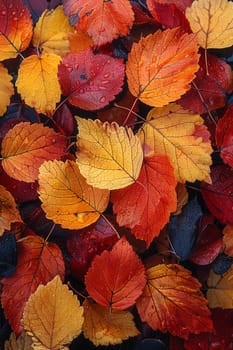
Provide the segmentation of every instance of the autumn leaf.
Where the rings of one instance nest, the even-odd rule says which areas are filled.
[[[201,180],[208,179],[210,171],[212,147],[210,142],[208,129],[203,125],[204,121],[200,116],[191,112],[185,110],[181,107],[175,104],[171,104],[162,108],[152,109],[147,116],[147,120],[140,129],[138,133],[142,143],[148,144],[155,154],[166,154],[169,158],[174,168],[175,176],[180,183],[187,181],[193,182],[197,180]]]
[[[57,76],[58,69],[58,65],[61,59],[58,55],[45,53],[40,56],[35,55],[31,55],[23,60],[18,71],[18,77],[16,83],[17,88],[21,98],[25,100],[25,103],[34,108],[35,108],[38,113],[42,113],[46,114],[51,115],[60,99],[61,92],[60,87]]]
[[[73,28],[70,26],[68,18],[65,15],[63,11],[63,6],[59,6],[55,9],[50,11],[46,10],[43,13],[40,17],[35,27],[33,37],[33,45],[38,48],[44,53],[53,53],[62,57],[66,56],[69,52],[70,47],[70,43],[68,35],[69,33],[73,32]]]
[[[147,322],[152,329],[164,332],[169,332],[173,335],[187,339],[190,333],[211,332],[213,329],[210,317],[210,312],[206,305],[207,301],[200,292],[200,284],[197,279],[191,276],[191,272],[180,265],[174,264],[169,265],[161,264],[156,266],[152,267],[147,270],[147,283],[142,294],[137,301],[136,306],[142,321]]]
[[[233,167],[233,127],[232,123],[233,119],[233,105],[229,105],[228,108],[222,118],[219,119],[216,128],[216,143],[217,147],[220,149],[220,155],[225,164],[227,164],[232,167]]]
[[[2,299],[2,304],[6,317],[9,321],[12,328],[18,336],[22,330],[22,326],[21,321],[25,304],[29,297],[37,288],[41,284],[45,284],[58,274],[63,278],[65,270],[62,254],[60,250],[56,244],[44,242],[44,239],[38,236],[29,236],[17,244],[18,260],[16,271],[13,276],[0,280],[3,284],[3,289],[1,297]]]
[[[39,190],[38,190],[42,203],[42,207],[46,214],[46,217],[61,225],[62,227],[72,229],[79,229],[87,226],[98,220],[102,212],[106,209],[109,199],[109,191],[95,188],[87,184],[84,178],[80,173],[77,165],[75,162],[67,160],[65,163],[57,161],[52,161],[44,162],[39,171]]]
[[[83,32],[87,32],[92,39],[95,45],[98,46],[108,43],[120,36],[126,36],[129,32],[130,27],[132,27],[134,19],[134,14],[130,2],[127,0],[113,1],[91,0],[87,2],[84,0],[63,0],[65,14],[69,17],[71,25],[75,26]]]
[[[219,307],[225,309],[232,309],[233,307],[233,265],[231,265],[227,272],[226,271],[223,275],[219,275],[215,273],[211,270],[208,280],[208,286],[209,288],[207,292],[207,297],[210,309],[211,308],[215,308]]]
[[[21,52],[27,49],[31,40],[33,28],[29,10],[24,4],[22,0],[5,0],[0,2],[0,45],[1,49],[0,52],[0,61],[5,60],[11,58],[15,58]]]
[[[177,215],[181,214],[182,210],[183,207],[187,204],[189,195],[185,184],[179,183],[178,182],[176,187],[177,199],[177,208],[173,215]]]
[[[89,37],[87,33],[85,33],[80,30],[74,30],[74,31],[69,33],[68,36],[69,43],[70,49],[70,53],[76,53],[82,51],[83,51],[89,47],[93,46],[93,42],[91,38]]]
[[[34,293],[30,297],[25,306],[23,317],[23,325],[25,330],[33,338],[33,346],[35,349],[39,349],[57,350],[63,348],[64,345],[68,344],[76,337],[80,334],[83,322],[83,309],[77,297],[69,290],[67,285],[63,285],[59,276],[55,276],[46,286],[40,285]]]
[[[12,76],[8,73],[7,69],[0,63],[0,97],[1,101],[0,106],[0,116],[1,116],[5,113],[7,108],[10,103],[10,99],[14,92],[14,89],[11,80],[12,80]]]
[[[91,265],[85,277],[85,282],[86,288],[91,297],[99,304],[106,307],[110,307],[113,309],[123,310],[133,305],[138,297],[140,296],[145,285],[145,280],[144,267],[131,246],[124,237],[116,243],[111,251],[104,251],[101,255],[97,255],[93,260]]]
[[[22,332],[20,336],[16,338],[16,335],[13,333],[11,333],[9,340],[5,341],[4,346],[4,350],[32,350],[32,340],[30,336],[29,336],[24,332]]]
[[[224,48],[233,45],[233,3],[226,0],[196,0],[192,3],[191,7],[186,9],[186,16],[190,24],[192,31],[197,34],[198,42],[200,46],[206,49],[211,48]]]
[[[125,187],[135,182],[139,175],[143,158],[143,153],[139,138],[133,134],[132,129],[118,126],[118,124],[114,122],[110,124],[109,122],[102,123],[98,120],[86,120],[79,117],[77,118],[79,134],[78,132],[77,148],[78,146],[77,161],[81,173],[90,185],[100,188],[106,188],[111,190]]]
[[[87,50],[77,53],[71,53],[64,58],[58,68],[58,75],[63,95],[68,96],[68,101],[73,105],[86,110],[95,110],[100,109],[109,104],[122,89],[124,78],[124,65],[122,60],[103,54],[94,54],[90,48],[85,49]]]
[[[109,308],[104,307],[100,305],[91,303],[86,299],[83,304],[84,310],[84,321],[83,328],[84,336],[90,340],[96,346],[103,345],[105,346],[119,344],[124,340],[130,337],[136,336],[140,334],[135,325],[133,320],[133,316],[130,312],[126,311],[116,310],[109,310]]]
[[[172,4],[176,6],[181,12],[185,12],[186,8],[192,4],[192,0],[147,0],[147,3],[148,9],[155,19],[158,21],[158,19],[156,11],[156,5],[157,3],[161,4],[165,4],[169,5]]]
[[[199,56],[197,52],[198,48],[194,34],[183,34],[182,36],[178,27],[173,29],[168,29],[163,32],[159,30],[141,39],[138,43],[134,43],[128,57],[128,61],[126,65],[126,73],[130,92],[136,97],[149,106],[161,107],[171,102],[176,100],[190,88],[190,82],[195,78],[195,72],[199,69],[198,62]]]
[[[162,155],[153,155],[155,156],[145,158],[140,174],[136,182],[123,189],[113,191],[111,197],[114,212],[117,216],[117,221],[120,226],[126,226],[132,229],[132,233],[138,238],[145,241],[147,246],[148,247],[153,239],[158,236],[160,231],[168,221],[171,212],[176,210],[177,201],[175,189],[176,185],[176,181],[172,167],[167,157]]]
[[[0,185],[0,235],[1,237],[4,232],[4,230],[10,230],[11,226],[11,223],[16,222],[22,222],[22,220],[20,216],[20,214],[16,205],[15,200],[11,193],[6,190],[4,186]]]
[[[43,126],[43,124],[31,124],[28,122],[22,122],[12,127],[5,136],[2,142],[2,148],[1,152],[3,160],[2,161],[2,165],[7,174],[17,180],[28,182],[33,182],[37,179],[40,165],[46,160],[55,159],[60,159],[65,154],[66,144],[66,139],[61,135],[55,133],[53,129]]]
[[[229,224],[225,226],[222,233],[223,233],[223,243],[224,253],[232,257],[233,257],[233,225]]]

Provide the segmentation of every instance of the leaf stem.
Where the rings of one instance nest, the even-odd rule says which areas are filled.
[[[47,242],[53,231],[55,227],[55,223],[53,223],[53,224],[46,238],[45,237],[45,242]]]
[[[209,76],[208,63],[207,52],[207,48],[204,49],[205,61],[206,71],[206,75]]]
[[[133,110],[135,106],[139,99],[138,96],[134,101],[127,115],[123,124],[123,126],[125,126],[129,118],[133,112]]]
[[[101,216],[110,227],[112,228],[116,235],[119,240],[121,238],[118,232],[111,222],[108,220],[104,214],[100,213]]]

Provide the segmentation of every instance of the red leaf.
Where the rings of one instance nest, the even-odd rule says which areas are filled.
[[[53,117],[53,119],[59,132],[63,134],[63,135],[70,136],[74,134],[75,125],[74,118],[70,110],[67,106],[66,104],[63,104],[56,112]]]
[[[232,211],[233,205],[233,169],[225,165],[220,165],[212,168],[211,173],[212,184],[208,184],[205,182],[201,182],[201,193],[206,204],[211,213],[219,220],[224,223],[233,223],[233,209]]]
[[[224,106],[226,102],[226,93],[230,93],[233,88],[233,74],[229,65],[221,59],[210,54],[207,54],[208,66],[209,75],[206,74],[206,68],[205,59],[203,50],[199,62],[200,68],[196,75],[195,79],[190,90],[184,94],[178,102],[183,108],[202,114],[207,112]]]
[[[221,157],[225,163],[232,167],[233,167],[233,105],[230,105],[227,110],[223,117],[218,121],[216,129],[216,144],[219,149],[220,147],[220,153]]]
[[[146,157],[139,176],[136,182],[126,188],[114,191],[112,193],[113,210],[117,215],[117,221],[120,226],[126,226],[132,229],[132,233],[138,238],[146,241],[147,247],[148,247],[152,240],[158,235],[160,231],[168,221],[171,212],[176,210],[177,201],[175,188],[176,186],[176,181],[172,166],[171,166],[167,156],[161,155],[155,155],[151,157]]]
[[[142,6],[136,1],[132,0],[131,3],[134,13],[135,18],[134,25],[149,24],[147,23],[157,24],[157,22],[154,18],[150,17],[146,11],[144,11]]]
[[[157,14],[156,6],[158,3],[161,4],[175,5],[179,11],[183,12],[184,13],[187,7],[191,6],[193,0],[147,0],[147,5],[149,10],[153,16],[158,22],[159,20]]]
[[[59,274],[63,280],[65,271],[62,253],[56,244],[52,244],[45,242],[40,236],[29,236],[18,244],[18,262],[16,271],[12,277],[2,279],[3,286],[2,297],[2,304],[6,317],[9,321],[14,332],[19,335],[22,330],[21,321],[25,304],[30,296],[37,288],[41,284],[45,284]]]
[[[124,65],[122,60],[110,57],[110,56],[100,54],[94,55],[91,49],[89,48],[84,51],[73,54],[68,54],[63,60],[58,69],[58,74],[61,86],[62,92],[64,95],[69,97],[68,101],[75,106],[88,110],[97,110],[109,104],[121,90],[123,84],[124,74]]]
[[[125,309],[133,305],[138,297],[140,296],[145,285],[146,281],[144,266],[139,259],[126,239],[123,237],[116,243],[110,252],[105,251],[99,256],[95,257],[90,268],[87,273],[85,279],[85,284],[88,292],[93,299],[102,306],[110,307],[121,310]]]

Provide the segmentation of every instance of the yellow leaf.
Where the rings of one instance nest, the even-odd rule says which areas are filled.
[[[80,304],[78,298],[69,290],[67,285],[63,285],[59,276],[57,276],[45,286],[41,285],[37,288],[36,292],[31,295],[25,307],[23,317],[23,323],[25,331],[31,336],[34,342],[33,346],[36,350],[37,343],[39,348],[43,349],[56,350],[63,348],[64,345],[68,344],[81,333],[81,330],[83,322],[83,308]]]
[[[0,237],[4,232],[4,230],[10,230],[11,226],[11,223],[16,222],[22,222],[20,215],[13,196],[4,187],[0,185]]]
[[[63,6],[58,6],[56,9],[48,11],[49,10],[45,10],[39,19],[35,27],[33,38],[33,45],[40,48],[44,53],[53,53],[63,57],[70,52],[70,46],[68,37],[68,33],[73,32],[74,30],[69,23],[68,17],[66,17],[63,11]]]
[[[207,298],[209,303],[209,307],[211,308],[215,308],[219,307],[224,309],[227,308],[232,309],[233,307],[233,265],[231,265],[231,266],[227,272],[222,275],[215,274],[211,269],[211,271],[208,280],[208,286],[209,288],[207,294]]]
[[[25,101],[25,103],[34,108],[35,108],[38,113],[51,114],[54,110],[57,102],[59,102],[61,93],[60,87],[57,76],[58,69],[58,65],[61,59],[60,57],[54,54],[42,54],[42,56],[32,55],[24,59],[20,66],[18,74],[18,78],[16,82],[16,85],[21,96]]]
[[[95,346],[104,345],[104,346],[111,345],[120,344],[124,340],[137,335],[140,334],[135,325],[133,320],[133,316],[129,311],[111,310],[100,305],[91,303],[86,299],[83,305],[84,309],[84,321],[83,328],[84,336],[94,343]]]
[[[229,1],[225,0],[197,0],[193,2],[191,7],[186,9],[186,16],[190,24],[192,31],[197,34],[198,42],[203,48],[224,48],[233,45],[233,3]]]
[[[162,154],[166,154],[169,158],[174,168],[175,175],[178,182],[183,182],[188,181],[193,182],[197,180],[204,180],[209,177],[210,170],[212,149],[207,128],[203,125],[204,121],[199,115],[185,110],[181,107],[175,104],[171,104],[161,108],[155,108],[150,111],[147,117],[147,121],[138,132],[141,142],[147,144],[151,148],[154,153]]]
[[[109,191],[94,188],[86,183],[86,181],[80,173],[78,166],[75,162],[67,160],[65,163],[58,161],[52,161],[44,162],[40,168],[39,179],[39,192],[42,203],[42,207],[46,214],[46,217],[65,228],[72,229],[79,229],[87,226],[95,222],[106,208],[109,201]]]
[[[11,82],[12,78],[10,74],[8,74],[8,72],[6,68],[0,63],[0,116],[3,115],[6,111],[7,107],[10,103],[10,98],[14,92],[13,84]]]
[[[143,158],[143,153],[139,138],[133,134],[133,129],[121,127],[116,122],[110,123],[107,122],[103,123],[98,120],[85,120],[87,119],[77,118],[79,132],[77,145],[78,149],[77,160],[81,173],[86,179],[89,184],[98,188],[105,188],[111,190],[125,187],[135,182],[139,175]]]
[[[4,342],[4,350],[32,350],[32,340],[30,336],[29,336],[24,332],[22,332],[20,336],[17,339],[15,333],[11,333],[10,339]]]

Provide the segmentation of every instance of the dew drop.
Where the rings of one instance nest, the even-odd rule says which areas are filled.
[[[106,90],[108,88],[104,86],[98,86],[98,89],[101,90]]]
[[[101,83],[104,85],[106,85],[110,83],[110,81],[108,80],[103,80]]]
[[[18,21],[18,17],[14,17],[13,19],[14,21]]]
[[[84,89],[81,88],[79,91],[80,94],[83,94],[85,92]]]
[[[99,100],[100,103],[104,103],[106,101],[106,97],[104,96],[102,96]]]
[[[110,75],[110,73],[105,73],[104,76],[104,78],[108,78]]]
[[[2,11],[1,14],[1,15],[5,16],[6,15],[6,11]]]
[[[73,69],[72,68],[72,67],[67,65],[66,67],[68,72],[70,72],[71,73]]]
[[[15,16],[16,14],[16,12],[14,10],[12,13],[12,16]]]

